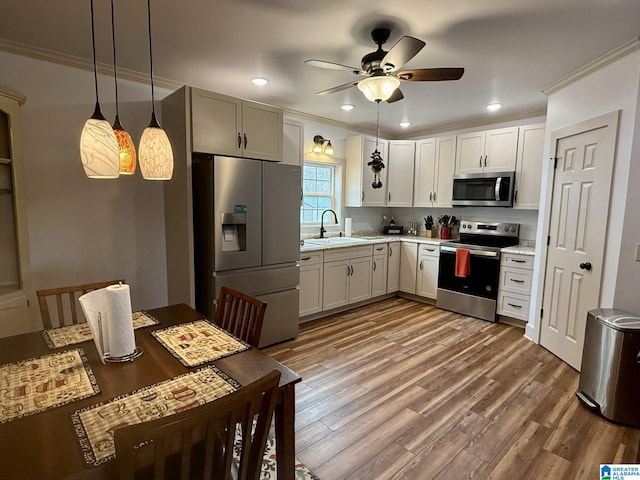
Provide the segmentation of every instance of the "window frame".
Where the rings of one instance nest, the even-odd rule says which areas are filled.
[[[308,164],[315,166],[320,166],[324,165],[333,167],[332,198],[332,204],[329,208],[335,211],[338,218],[338,224],[333,223],[333,219],[326,216],[324,226],[327,231],[339,231],[343,225],[342,214],[344,207],[344,187],[345,163],[343,159],[335,158],[320,159],[318,158],[304,158],[301,173],[302,179],[303,201],[300,208],[300,223],[301,233],[317,233],[321,223],[320,219],[314,222],[302,222],[302,216],[305,195],[304,188],[304,167]]]

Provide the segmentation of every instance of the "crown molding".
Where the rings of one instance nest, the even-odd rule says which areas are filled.
[[[549,95],[604,67],[633,52],[640,49],[640,36],[633,39],[601,56],[565,76],[542,89],[543,94]]]
[[[24,44],[3,39],[0,39],[0,50],[10,53],[53,63],[64,66],[93,72],[93,62],[82,58]],[[124,79],[133,81],[138,83],[149,84],[149,74],[127,69],[122,67],[118,67],[118,79]],[[184,86],[180,83],[154,75],[154,86],[174,90]],[[97,70],[101,74],[113,76],[113,65],[97,62]]]
[[[283,114],[286,116],[290,116],[314,122],[336,127],[341,128],[355,132],[366,134],[375,135],[375,130],[370,130],[366,129],[364,130],[357,128],[353,125],[348,123],[331,119],[310,114],[286,108],[283,108]]]
[[[19,106],[21,106],[26,103],[26,96],[7,88],[0,85],[0,96],[4,97],[17,102]]]
[[[435,134],[446,133],[460,130],[483,127],[497,124],[528,119],[541,116],[546,116],[546,109],[520,112],[516,114],[487,118],[485,117],[473,119],[467,121],[443,125],[422,131],[413,132],[408,136],[399,139],[405,139],[431,136]]]

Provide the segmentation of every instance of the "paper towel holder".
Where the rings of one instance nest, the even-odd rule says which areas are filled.
[[[136,346],[133,353],[118,357],[112,356],[107,353],[103,353],[103,358],[104,362],[113,363],[119,363],[132,362],[143,354],[143,348]],[[102,324],[101,315],[102,314],[98,313],[98,323],[99,327],[98,330],[102,333]],[[102,347],[102,352],[105,352],[104,338],[100,332],[100,336],[99,340]]]

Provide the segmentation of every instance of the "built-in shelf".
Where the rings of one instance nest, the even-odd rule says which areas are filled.
[[[11,159],[5,158],[1,158],[0,156],[0,164],[10,164],[12,163]]]

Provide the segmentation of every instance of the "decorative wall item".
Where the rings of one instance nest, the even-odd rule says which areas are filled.
[[[371,161],[366,164],[372,169],[374,175],[374,179],[372,183],[372,188],[376,189],[381,188],[383,185],[380,179],[380,173],[385,166],[383,162],[383,158],[378,150],[379,132],[379,116],[380,100],[376,100],[377,107],[376,138],[376,146],[375,150],[371,155]]]

